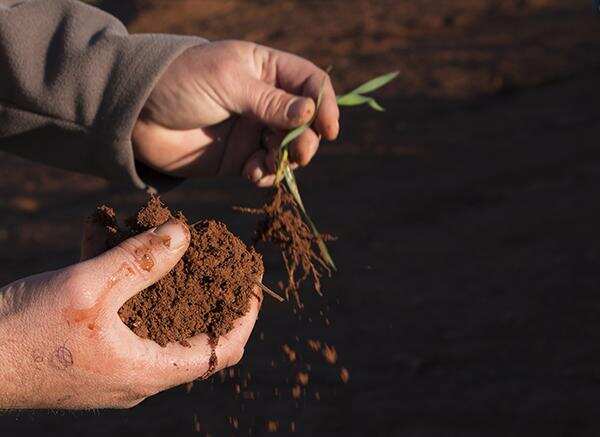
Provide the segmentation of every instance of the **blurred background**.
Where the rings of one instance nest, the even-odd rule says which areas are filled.
[[[295,314],[291,307],[267,301],[241,364],[235,370],[187,388],[178,388],[149,399],[131,411],[9,413],[0,416],[2,435],[268,435],[272,433],[314,436],[597,436],[600,432],[600,289],[600,207],[600,111],[600,18],[588,0],[332,0],[326,1],[106,0],[93,3],[121,18],[132,32],[162,32],[199,35],[211,39],[237,38],[251,40],[305,56],[323,67],[332,65],[335,88],[342,93],[376,75],[398,69],[401,76],[376,95],[387,111],[381,114],[360,108],[342,110],[342,136],[334,143],[323,145],[312,166],[298,173],[304,198],[319,227],[340,237],[330,248],[341,272],[325,282],[323,299],[305,291],[306,310]],[[142,203],[144,194],[118,190],[100,179],[57,170],[0,154],[0,284],[76,261],[82,220],[99,203],[107,202],[123,211],[132,211]],[[217,218],[249,241],[255,219],[232,212],[232,205],[259,205],[265,196],[239,179],[189,182],[164,196],[166,203],[194,218]],[[317,339],[335,347],[338,357],[333,363],[306,346],[307,339]],[[267,285],[280,280],[282,265],[276,253],[266,252]],[[299,371],[310,375],[300,394],[292,392]],[[298,354],[294,363],[281,349],[286,344]]]

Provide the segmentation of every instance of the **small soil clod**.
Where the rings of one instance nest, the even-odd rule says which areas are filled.
[[[321,255],[318,248],[318,240],[303,219],[293,196],[280,185],[275,188],[271,200],[260,208],[245,208],[235,207],[236,210],[246,213],[264,215],[264,219],[259,222],[253,238],[253,243],[271,243],[278,247],[281,253],[288,279],[285,289],[286,298],[293,296],[297,306],[302,306],[299,294],[302,283],[307,280],[311,280],[315,291],[321,295],[321,278],[323,274],[331,275],[331,269]],[[323,241],[329,241],[334,239],[331,235],[322,234]]]
[[[188,346],[187,339],[199,334],[207,334],[214,347],[219,337],[232,329],[234,320],[246,314],[249,309],[251,299],[263,273],[262,257],[252,248],[246,247],[243,242],[226,229],[225,224],[211,220],[203,220],[189,227],[190,235],[190,245],[183,257],[170,272],[154,284],[128,300],[119,311],[120,318],[138,336],[151,339],[163,346],[170,342],[178,342]],[[126,229],[119,226],[113,208],[100,206],[92,218],[106,230],[107,244],[110,247],[131,236],[160,225],[174,217],[187,224],[187,218],[180,212],[174,215],[156,196],[152,196],[146,205],[133,216],[125,221]]]

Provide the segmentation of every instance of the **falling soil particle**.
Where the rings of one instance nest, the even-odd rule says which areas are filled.
[[[229,416],[228,420],[229,420],[230,425],[235,429],[239,429],[239,421],[237,417],[235,417]]]
[[[203,220],[188,227],[190,234],[190,247],[173,269],[157,282],[128,300],[119,311],[119,315],[125,324],[138,336],[151,339],[163,346],[170,342],[178,342],[189,347],[188,339],[199,334],[208,334],[213,351],[209,364],[209,371],[213,371],[217,364],[214,350],[219,337],[232,329],[234,320],[246,314],[249,309],[251,297],[255,294],[255,285],[262,275],[263,267],[261,256],[252,249],[247,247],[220,222],[209,220]],[[160,225],[172,218],[188,223],[186,217],[180,212],[174,215],[155,195],[136,214],[125,221],[126,228],[119,227],[114,209],[106,206],[98,207],[92,219],[103,227],[107,235],[107,245],[110,247],[131,236]],[[150,268],[151,257],[141,255],[142,268]]]
[[[294,385],[291,392],[293,398],[295,399],[299,399],[301,395],[302,391],[301,387],[298,385]]]
[[[296,377],[297,382],[302,385],[305,386],[307,385],[309,381],[309,377],[308,373],[303,372],[299,372]]]
[[[337,362],[337,358],[338,358],[336,349],[332,346],[325,344],[324,349],[323,347],[322,353],[326,361],[330,364],[334,364]]]
[[[313,352],[317,352],[321,350],[321,342],[318,340],[314,340],[310,339],[306,341],[308,346]]]
[[[289,345],[285,344],[282,347],[282,349],[286,356],[290,362],[295,362],[296,360],[296,353]]]
[[[279,425],[277,421],[276,421],[271,420],[267,421],[267,431],[270,432],[277,432],[279,427]]]
[[[349,371],[345,368],[341,368],[340,373],[340,377],[342,381],[342,382],[347,383],[349,379]]]

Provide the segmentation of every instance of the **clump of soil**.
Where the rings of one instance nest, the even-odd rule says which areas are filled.
[[[186,339],[199,334],[207,334],[215,345],[219,337],[232,329],[234,320],[244,315],[249,309],[251,298],[263,272],[262,257],[252,248],[246,247],[243,242],[226,229],[225,224],[211,220],[203,220],[188,226],[191,238],[188,250],[171,271],[157,282],[128,300],[119,311],[119,315],[125,324],[138,336],[151,339],[163,346],[170,342],[178,342],[188,346]],[[144,207],[126,221],[126,228],[119,227],[114,209],[106,206],[98,207],[93,219],[107,231],[107,245],[112,246],[133,235],[162,224],[174,217],[188,224],[187,218],[180,212],[174,215],[156,196],[152,196]]]
[[[271,200],[260,208],[236,208],[237,210],[248,213],[264,215],[264,219],[259,222],[253,238],[253,244],[262,243],[272,243],[280,249],[288,279],[287,284],[283,287],[287,298],[293,296],[298,306],[302,306],[299,295],[301,284],[307,280],[311,280],[315,291],[321,295],[321,278],[323,274],[331,275],[331,269],[321,255],[318,246],[318,240],[303,219],[293,196],[280,185],[275,188]],[[321,234],[322,240],[329,241],[334,239],[331,235]]]

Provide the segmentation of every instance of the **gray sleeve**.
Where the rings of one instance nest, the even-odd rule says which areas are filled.
[[[153,171],[135,162],[131,142],[131,132],[144,103],[164,69],[185,50],[205,42],[202,38],[154,34],[130,34],[118,20],[103,11],[73,0],[0,0],[0,149],[57,167],[96,175],[151,191],[158,185],[167,186],[173,179]]]

